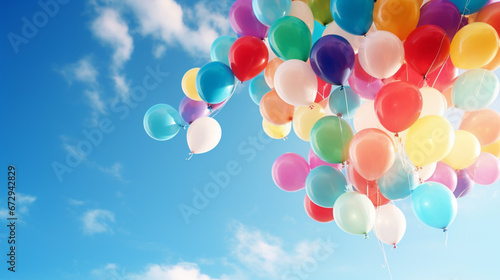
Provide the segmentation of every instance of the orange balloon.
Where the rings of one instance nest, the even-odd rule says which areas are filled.
[[[476,16],[474,20],[476,22],[482,22],[490,24],[500,35],[500,2],[496,2],[488,5],[483,8],[478,12],[477,12]],[[496,55],[494,59],[482,68],[493,71],[500,67],[500,50]]]
[[[369,181],[378,179],[384,175],[393,165],[395,158],[395,150],[393,141],[387,134],[380,130],[375,128],[370,128],[359,131],[352,139],[349,148],[349,152],[350,162],[362,177]]]
[[[282,100],[278,95],[276,91],[272,90],[264,95],[261,100],[260,105],[260,112],[263,118],[270,123],[276,125],[283,125],[289,123],[293,120],[294,110],[294,106],[290,105]]]
[[[398,36],[400,40],[404,41],[407,37],[417,26],[420,14],[420,6],[418,0],[377,0],[374,6],[373,17],[374,24],[377,30],[383,30],[388,31]]]
[[[265,80],[267,84],[271,89],[274,88],[274,76],[277,69],[283,62],[284,61],[279,58],[275,58],[269,62],[266,67],[264,72]]]
[[[483,109],[478,111],[466,112],[463,117],[462,121],[459,128],[461,130],[469,131],[476,136],[482,146],[493,144],[495,142],[500,139],[500,114],[494,110],[488,109]]]
[[[453,103],[452,102],[452,87],[449,88],[445,91],[442,93],[446,99],[447,103],[447,108],[448,108],[452,107]]]

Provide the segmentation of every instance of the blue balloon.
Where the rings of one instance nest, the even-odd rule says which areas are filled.
[[[329,107],[332,112],[337,115],[341,116],[345,119],[349,119],[352,118],[361,104],[361,99],[349,86],[337,87],[330,95],[329,98]]]
[[[214,104],[222,102],[228,98],[233,92],[235,85],[235,77],[232,71],[226,64],[216,61],[218,62],[211,62],[204,65],[199,71],[196,78],[196,87],[201,99],[210,104]]]
[[[282,17],[290,14],[292,4],[292,0],[252,0],[252,5],[253,11],[258,20],[263,24],[267,26],[271,26],[274,21]]]
[[[249,94],[252,100],[255,104],[260,105],[260,102],[263,96],[267,93],[271,91],[271,88],[266,83],[264,75],[260,74],[251,80],[249,87]]]
[[[369,30],[373,22],[374,0],[331,0],[331,12],[335,22],[337,23],[340,28],[349,33],[356,35],[365,35]]]
[[[172,106],[165,104],[158,104],[151,107],[145,114],[143,121],[143,125],[145,130],[150,137],[156,140],[161,141],[169,140],[176,135],[184,123],[180,115]]]
[[[229,58],[229,51],[232,45],[236,40],[236,38],[231,36],[227,36],[225,35],[219,37],[215,39],[211,46],[210,52],[211,60],[214,61],[218,61],[230,66],[228,56]]]
[[[417,217],[424,223],[429,226],[440,229],[445,229],[452,223],[456,216],[457,212],[457,200],[451,191],[445,185],[435,182],[426,182],[415,189],[411,194],[412,208]]]
[[[468,15],[478,12],[482,7],[486,5],[486,3],[490,0],[449,0],[456,5],[459,10],[461,14]]]
[[[327,27],[315,20],[314,23],[314,29],[312,35],[312,43],[314,44],[323,36],[324,30]]]
[[[419,180],[417,172],[410,170],[406,170],[411,168],[402,162],[400,158],[397,158],[392,166],[387,173],[382,176],[378,181],[379,188],[383,196],[391,200],[403,199],[410,196],[412,190],[416,188],[419,184]]]
[[[313,46],[310,55],[310,64],[316,75],[324,81],[331,84],[340,85],[344,85],[351,74],[355,61],[355,54],[353,49],[349,42],[341,36],[335,35],[326,35],[318,40]]]
[[[306,179],[306,192],[311,201],[320,206],[328,208],[332,208],[338,197],[347,191],[347,182],[343,174],[335,168],[326,165],[322,165],[311,170]]]

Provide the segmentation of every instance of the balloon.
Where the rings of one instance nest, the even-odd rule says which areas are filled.
[[[349,78],[348,82],[351,87],[356,94],[365,99],[374,100],[379,90],[385,85],[383,81],[374,77],[369,75],[362,67],[359,61],[359,57],[357,54],[355,57],[355,63],[353,69]]]
[[[263,40],[268,50],[269,57],[268,60],[269,62],[278,57],[276,55],[271,48],[267,37]]]
[[[483,69],[473,69],[461,74],[454,83],[452,91],[452,101],[455,106],[466,111],[473,111],[482,109],[488,106],[497,98],[500,88],[499,80],[493,72]]]
[[[353,137],[353,133],[352,129],[346,121],[336,116],[325,116],[316,122],[313,127],[310,134],[310,140],[311,146],[315,154],[321,159],[330,163],[341,163],[347,161],[349,154],[349,147],[351,140]]]
[[[500,140],[499,140],[494,143],[486,146],[482,146],[481,151],[482,152],[490,153],[498,158],[500,158]]]
[[[418,169],[417,172],[419,176],[419,181],[422,182],[426,181],[429,178],[433,175],[437,167],[437,163],[435,162],[430,164],[429,164]]]
[[[409,197],[412,190],[416,188],[419,184],[418,173],[410,168],[412,168],[410,164],[406,164],[399,158],[394,161],[394,163],[384,176],[378,179],[378,183],[381,193],[387,198],[393,200],[403,199]]]
[[[334,206],[334,218],[337,225],[344,231],[351,234],[364,235],[366,236],[368,232],[372,229],[375,222],[375,209],[371,201],[365,195],[355,192],[348,192],[341,195],[337,200]]]
[[[461,23],[461,14],[457,7],[451,2],[447,0],[438,0],[440,1],[433,0],[435,1],[430,1],[423,5],[420,10],[420,16],[418,24],[419,27],[425,25],[432,25],[437,26],[441,28],[445,31],[448,38],[451,41],[455,35]]]
[[[452,88],[450,88],[448,89],[441,94],[444,96],[444,97],[446,101],[447,105],[447,109],[451,108],[453,104],[452,99]]]
[[[412,31],[404,43],[405,56],[406,62],[422,76],[429,74],[442,66],[446,61],[449,55],[450,41],[445,35],[445,31],[439,27],[432,25],[423,25]]]
[[[455,170],[448,165],[442,162],[438,162],[435,171],[426,181],[430,181],[440,183],[447,187],[450,191],[454,192],[456,188],[457,184],[457,176]]]
[[[443,116],[447,109],[447,102],[445,96],[435,89],[430,87],[425,87],[420,89],[421,94],[423,102],[422,110],[420,116],[421,117],[432,115],[436,115]]]
[[[311,200],[313,202],[321,207],[332,208],[338,197],[347,191],[347,183],[343,174],[338,170],[330,166],[323,165],[317,167],[310,171],[306,179],[306,191],[307,195]]]
[[[342,37],[348,41],[352,47],[355,53],[356,52],[358,51],[360,45],[364,38],[363,36],[357,36],[349,33],[340,28],[336,22],[332,22],[332,23],[328,25],[325,29],[323,33],[323,36],[332,35],[337,35]]]
[[[375,2],[373,13],[373,21],[377,30],[383,30],[388,31],[398,36],[401,41],[404,41],[408,36],[416,27],[419,20],[420,10],[420,6],[416,0],[379,0]]]
[[[269,62],[265,69],[264,76],[265,74],[265,79],[267,84],[271,89],[274,88],[274,81],[275,73],[277,69],[283,62],[284,61],[279,58],[275,58]]]
[[[177,134],[180,129],[183,122],[180,115],[174,108],[169,105],[165,104],[158,104],[151,107],[145,114],[143,121],[143,125],[145,130],[150,137],[154,139],[159,141],[163,141],[168,140],[172,138]]]
[[[320,119],[325,116],[325,112],[321,105],[315,103],[315,104],[308,106],[298,107],[294,114],[293,128],[297,136],[301,139],[305,141],[309,141],[310,137],[310,132],[316,122]]]
[[[220,141],[222,132],[219,123],[214,119],[210,117],[201,117],[193,122],[189,127],[187,133],[187,140],[188,146],[192,154],[199,154],[207,152],[215,148]]]
[[[348,119],[353,118],[357,110],[361,105],[361,98],[357,95],[354,92],[349,86],[345,86],[337,88],[330,96],[329,99],[329,107],[332,112],[337,115]]]
[[[204,65],[199,71],[196,77],[196,88],[202,100],[208,103],[218,103],[222,102],[230,96],[234,90],[235,84],[235,78],[230,68],[222,62],[211,62]]]
[[[500,36],[500,3],[496,3],[490,4],[481,9],[477,14],[475,21],[478,22],[483,22],[491,25],[496,31]],[[492,71],[496,70],[500,65],[500,50],[491,62],[482,68]]]
[[[210,51],[211,60],[214,61],[218,61],[230,66],[229,59],[228,60],[229,54],[229,52],[232,45],[236,40],[236,38],[232,36],[220,36],[212,43]]]
[[[279,125],[283,125],[288,123],[292,121],[294,113],[294,107],[283,101],[278,95],[274,89],[264,95],[261,100],[260,105],[260,112],[263,117],[267,121],[272,124]]]
[[[229,14],[229,18],[230,24],[232,28],[238,35],[243,36],[254,36],[258,38],[263,39],[267,36],[269,28],[260,22],[255,15],[253,11],[252,4],[252,0],[236,0],[231,7]]]
[[[334,220],[333,213],[333,208],[325,208],[314,204],[307,195],[305,195],[304,202],[304,207],[306,212],[309,217],[318,222],[326,223]]]
[[[374,110],[374,102],[372,101],[367,101],[361,105],[355,113],[353,121],[354,129],[358,132],[368,128],[378,128],[378,124],[379,124],[376,114]]]
[[[387,244],[396,246],[404,236],[406,229],[406,220],[404,215],[402,211],[394,205],[390,204],[379,207],[377,210],[374,227],[373,229],[376,236],[379,240]]]
[[[488,109],[482,109],[482,110],[471,112],[466,112],[464,115],[459,129],[462,130],[468,131],[475,135],[482,147],[494,143],[500,139],[500,114],[494,110]]]
[[[258,76],[252,79],[249,86],[249,94],[252,100],[255,104],[259,105],[262,98],[267,92],[271,91],[265,80],[265,79],[264,75],[258,75]]]
[[[407,129],[419,118],[423,105],[422,95],[415,86],[407,82],[400,81],[396,81],[386,85],[380,90],[375,99],[375,111],[380,122],[387,130],[396,133]]]
[[[272,169],[272,177],[275,184],[280,188],[285,191],[291,192],[300,190],[305,187],[306,178],[310,171],[309,166],[307,162],[304,158],[297,154],[293,153],[285,153],[277,158],[274,163]]]
[[[455,197],[449,189],[440,183],[432,182],[426,182],[415,189],[412,193],[411,198],[413,210],[419,220],[420,220],[425,224],[432,227],[440,229],[445,229],[452,223],[456,216],[457,210],[457,202]]]
[[[472,181],[468,175],[466,170],[458,170],[457,173],[457,186],[454,192],[454,194],[456,198],[460,198],[465,196],[472,190],[474,186],[474,182]]]
[[[354,66],[355,56],[353,49],[347,40],[337,35],[327,35],[319,39],[314,45],[311,51],[310,58],[311,66],[318,77],[327,82],[332,84],[339,85],[345,84]]]
[[[474,163],[478,157],[481,149],[480,144],[476,137],[471,133],[467,131],[461,130],[456,130],[455,133],[455,141],[451,150],[448,154],[442,161],[450,166],[455,169],[464,169],[468,167]]]
[[[317,84],[317,78],[310,66],[307,63],[300,60],[292,59],[284,62],[279,66],[275,73],[274,84],[276,91],[281,98],[288,104],[296,106],[305,106],[313,104],[316,97],[318,85]]]
[[[268,122],[264,119],[262,121],[263,131],[270,137],[274,139],[282,139],[286,137],[290,133],[292,125],[289,123],[282,125],[275,125]]]
[[[374,6],[374,2],[371,0],[331,0],[331,11],[334,21],[345,31],[355,35],[365,35],[369,30],[373,22]]]
[[[459,30],[451,42],[450,51],[451,60],[456,67],[462,69],[471,69],[483,67],[492,61],[496,55],[499,47],[499,36],[493,27],[488,24],[480,22],[475,22],[468,25]]]
[[[269,42],[272,49],[277,56],[283,60],[296,59],[306,61],[308,60],[310,49],[311,49],[312,41],[311,33],[307,25],[301,20],[295,17],[290,16],[286,16],[275,21],[272,25],[269,32]]]
[[[399,70],[403,63],[405,57],[403,44],[398,37],[391,33],[386,31],[375,31],[375,32],[368,34],[361,44],[358,53],[358,57],[361,67],[370,75],[376,78],[382,79],[390,77],[394,75]]]
[[[210,115],[210,110],[206,102],[193,100],[187,97],[184,97],[179,106],[179,112],[181,116],[184,120],[185,121],[190,124],[195,120],[201,117],[205,117]]]
[[[455,138],[453,128],[449,122],[444,118],[440,116],[435,116],[431,115],[422,118],[416,121],[410,128],[405,138],[405,150],[410,160],[415,166],[420,167],[442,160],[452,149]]]
[[[496,183],[500,178],[500,160],[496,157],[488,153],[481,153],[476,162],[467,168],[467,173],[471,180],[476,183],[483,185],[488,185]]]
[[[326,99],[330,96],[332,88],[332,85],[322,80],[321,78],[317,77],[318,87],[317,95],[316,96],[315,103],[318,103]]]
[[[330,8],[330,4],[331,0],[308,0],[308,4],[313,14],[315,20],[325,26],[332,22],[333,20]]]
[[[459,10],[459,11],[465,15],[468,15],[473,14],[479,11],[488,1],[489,0],[449,0],[454,3]]]
[[[347,175],[350,181],[355,187],[357,191],[367,196],[373,204],[376,207],[387,204],[391,201],[386,198],[381,194],[377,181],[368,181],[364,178],[353,168],[352,164],[349,164],[347,168]]]
[[[276,20],[284,16],[289,15],[291,8],[292,0],[252,0],[253,11],[258,20],[264,25],[269,26]]]
[[[314,30],[312,34],[312,44],[313,44],[322,37],[323,31],[325,30],[325,26],[324,26],[320,23],[316,21],[314,23]]]
[[[183,77],[181,83],[182,89],[185,95],[191,99],[194,100],[198,101],[202,101],[202,100],[198,93],[196,86],[196,78],[200,68],[193,68],[186,72]]]
[[[290,16],[293,16],[298,18],[302,20],[308,27],[311,33],[313,33],[314,29],[314,19],[313,14],[307,3],[299,1],[293,1],[291,5]]]
[[[229,61],[231,69],[236,77],[243,82],[252,79],[264,70],[268,62],[268,51],[264,42],[256,37],[248,36],[243,36],[235,41],[231,47],[229,53]]]
[[[316,155],[312,149],[310,149],[308,156],[308,160],[311,170],[319,166],[326,165],[326,166],[330,166],[338,170],[342,170],[343,169],[343,165],[341,164],[336,164],[328,163],[322,160]]]

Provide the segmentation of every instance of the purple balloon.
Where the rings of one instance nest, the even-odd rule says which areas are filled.
[[[276,185],[283,190],[290,192],[301,190],[305,187],[305,182],[310,170],[308,162],[301,156],[297,154],[293,153],[285,153],[276,159],[273,165],[272,170],[272,177]]]
[[[454,192],[455,197],[458,198],[463,197],[469,193],[473,188],[474,187],[474,183],[469,177],[467,174],[466,170],[461,170],[457,171],[457,186]]]
[[[232,4],[229,14],[229,18],[231,26],[236,33],[241,36],[253,36],[262,39],[268,36],[267,35],[269,27],[266,26],[260,22],[254,14],[252,4],[252,0],[237,0]]]
[[[340,171],[343,169],[343,165],[341,163],[339,164],[328,163],[322,160],[316,155],[312,149],[310,149],[308,156],[309,165],[311,170],[319,166],[324,165],[330,166]]]
[[[355,54],[353,49],[349,42],[341,36],[335,35],[328,35],[320,38],[313,46],[310,55],[310,65],[318,77],[331,84],[340,85],[344,85],[351,74],[355,61]]]
[[[459,10],[453,2],[446,0],[432,0],[421,7],[420,12],[420,16],[419,21],[417,27],[428,24],[435,25],[442,28],[446,33],[451,42],[456,33],[463,25],[461,14]]]
[[[457,185],[457,175],[454,169],[448,165],[442,162],[438,162],[435,171],[432,176],[427,179],[426,181],[431,181],[440,183],[444,185],[448,188],[453,192],[456,189]]]
[[[210,115],[210,111],[206,102],[202,101],[196,101],[191,99],[187,97],[184,97],[179,106],[179,112],[182,117],[186,122],[190,124],[195,120],[199,118],[208,116]]]

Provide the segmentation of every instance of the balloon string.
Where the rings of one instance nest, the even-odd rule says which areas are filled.
[[[193,157],[194,153],[195,152],[192,152],[188,154],[189,156],[185,159],[188,160],[189,160]]]
[[[347,91],[342,84],[341,89],[341,91],[344,91],[345,103],[346,104],[347,118],[350,119],[349,107],[348,104],[347,95]]]
[[[386,254],[385,249],[381,241],[379,240],[378,239],[379,247],[380,247],[384,258],[385,263],[385,267],[386,266],[391,280],[393,279],[392,276],[392,275],[389,264],[387,258]]]
[[[447,247],[448,241],[448,230],[445,228],[444,227],[443,231],[445,234],[445,247]]]
[[[433,61],[423,78],[424,82],[426,80],[428,75],[429,75],[430,71],[435,63],[438,57],[440,51],[441,51],[444,41],[447,36],[446,33],[444,33],[441,41],[440,46]]]

